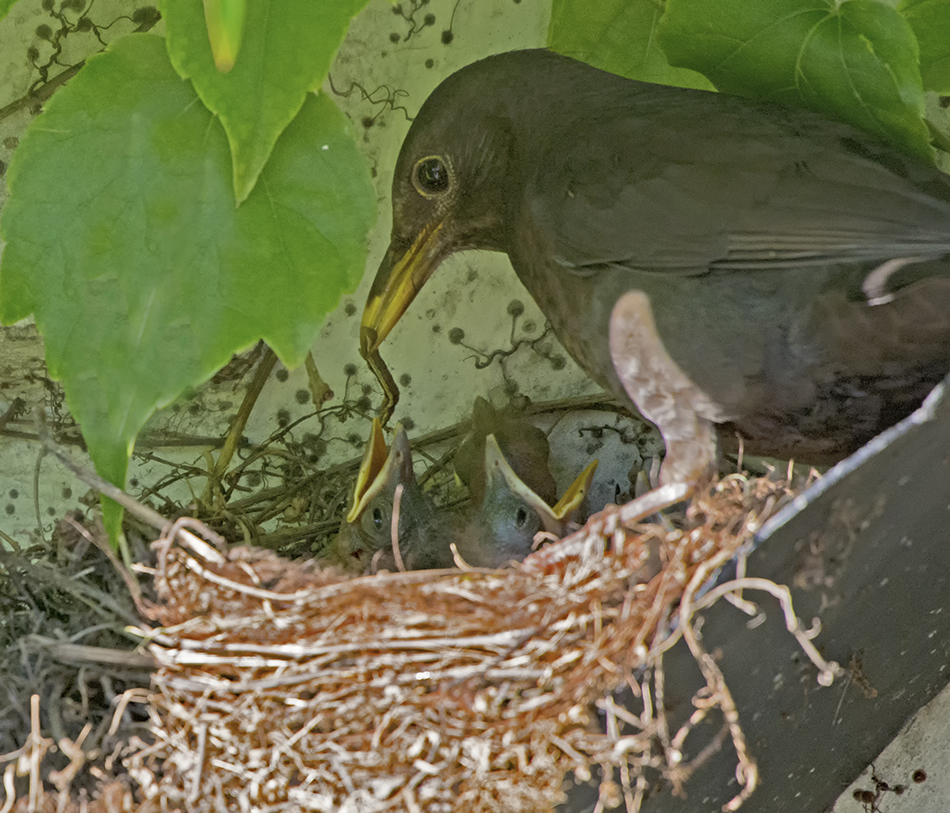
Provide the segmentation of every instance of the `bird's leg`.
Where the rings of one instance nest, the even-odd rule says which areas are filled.
[[[660,486],[622,506],[610,506],[592,517],[582,530],[526,558],[523,565],[531,572],[542,571],[567,557],[582,555],[586,544],[602,544],[604,538],[625,534],[623,529],[681,501],[709,482],[716,474],[717,450],[715,422],[710,417],[720,415],[721,409],[689,379],[667,352],[657,332],[648,296],[634,289],[618,298],[611,315],[609,343],[612,363],[628,395],[644,415],[658,426],[666,445],[666,457],[660,471]]]
[[[717,436],[714,424],[694,414],[687,416],[680,413],[676,418],[688,420],[677,420],[675,427],[660,428],[666,445],[666,456],[660,469],[659,481],[661,485],[676,483],[687,483],[699,488],[704,487],[710,483],[718,472],[717,457]]]
[[[683,483],[694,487],[715,476],[717,459],[715,420],[725,419],[721,409],[699,387],[694,384],[667,352],[657,331],[649,299],[643,291],[633,290],[622,295],[615,304],[610,319],[609,344],[612,363],[628,395],[645,417],[657,425],[666,443],[666,457],[660,472],[660,485]]]

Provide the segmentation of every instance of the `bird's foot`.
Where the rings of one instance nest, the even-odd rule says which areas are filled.
[[[624,529],[660,511],[679,503],[693,492],[694,486],[688,483],[668,483],[621,506],[609,506],[591,517],[581,529],[560,541],[547,546],[523,560],[522,567],[529,573],[542,573],[564,559],[581,556],[592,539],[608,539],[619,533],[624,533]]]

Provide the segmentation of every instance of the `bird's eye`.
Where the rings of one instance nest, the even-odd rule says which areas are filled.
[[[384,518],[383,511],[377,507],[373,509],[372,516],[372,520],[374,527],[378,530],[384,530]]]
[[[446,161],[438,156],[429,156],[418,160],[413,170],[412,181],[417,191],[424,197],[432,197],[440,195],[449,189],[451,180],[451,173]]]
[[[515,519],[516,526],[519,530],[523,530],[527,524],[529,519],[529,514],[527,509],[523,506],[519,506]]]

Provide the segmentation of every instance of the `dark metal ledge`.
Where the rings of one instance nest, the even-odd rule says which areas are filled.
[[[755,629],[748,629],[746,616],[724,601],[708,610],[702,632],[707,651],[716,652],[740,714],[750,749],[760,768],[760,787],[741,809],[744,813],[823,813],[894,737],[909,718],[950,683],[950,381],[945,379],[917,412],[842,463],[766,525],[749,560],[748,575],[765,577],[791,586],[796,612],[807,628],[814,617],[820,617],[823,630],[815,641],[823,655],[849,669],[849,674],[826,689],[816,684],[816,671],[785,629],[781,611],[772,597],[746,593],[766,612],[767,620]],[[729,743],[687,782],[685,799],[674,797],[666,787],[645,800],[643,813],[693,813],[718,810],[738,792],[733,749]],[[687,712],[690,695],[701,684],[697,667],[682,643],[666,656],[667,700],[672,714]],[[597,792],[587,787],[573,789],[563,810],[581,813],[592,808]],[[703,743],[699,735],[687,745],[696,754]]]

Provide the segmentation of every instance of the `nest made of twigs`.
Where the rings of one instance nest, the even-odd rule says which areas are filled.
[[[285,561],[266,551],[239,548],[226,553],[219,540],[203,541],[194,521],[179,521],[158,543],[156,619],[163,625],[149,648],[159,663],[152,706],[155,744],[135,757],[132,775],[169,809],[206,810],[447,811],[545,811],[560,801],[566,773],[588,778],[592,764],[619,769],[627,806],[638,805],[644,769],[652,767],[679,785],[690,770],[681,748],[687,732],[659,737],[667,721],[644,693],[640,719],[611,711],[609,693],[624,683],[638,690],[634,669],[657,666],[662,652],[684,634],[699,648],[690,620],[698,591],[714,569],[738,553],[786,490],[782,485],[733,477],[693,503],[680,530],[664,522],[625,527],[623,509],[609,509],[558,549],[548,547],[512,569],[385,573],[348,579],[335,572]],[[702,707],[720,706],[729,722],[748,793],[755,782],[754,763],[746,753],[722,675],[710,660],[700,665],[707,680]],[[612,721],[605,734],[590,723],[596,701]],[[618,801],[620,791],[605,779],[602,801]]]

